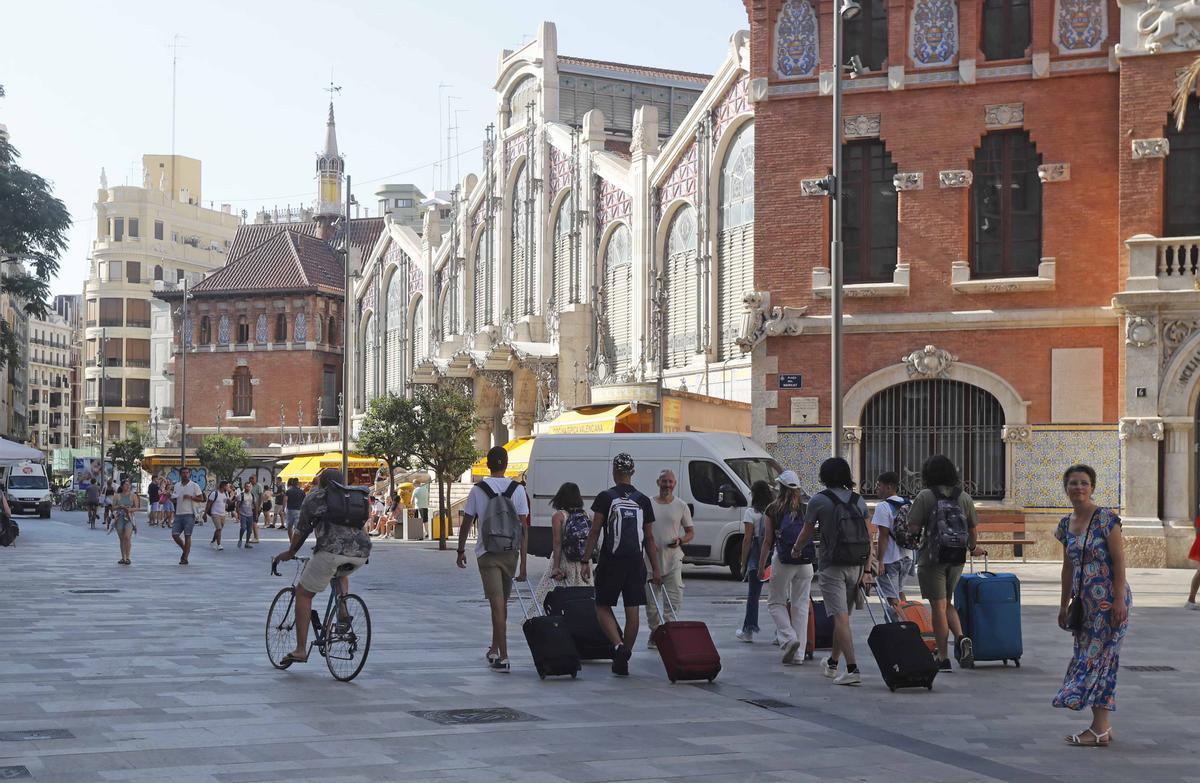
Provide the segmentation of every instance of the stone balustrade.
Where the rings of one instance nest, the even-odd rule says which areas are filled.
[[[1129,251],[1129,275],[1126,285],[1127,291],[1180,290],[1196,290],[1200,279],[1200,236],[1158,238],[1140,233],[1125,242]]]

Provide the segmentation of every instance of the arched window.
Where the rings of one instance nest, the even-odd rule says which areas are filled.
[[[268,337],[268,323],[266,313],[261,313],[256,317],[255,336],[255,342],[261,344],[267,343]]]
[[[482,224],[474,236],[473,272],[474,330],[478,331],[492,323],[493,301],[491,255],[487,226]]]
[[[331,315],[328,320],[328,344],[333,347],[336,347],[339,343],[339,333],[337,327],[336,317]]]
[[[921,487],[921,467],[926,458],[935,454],[947,455],[958,468],[965,490],[975,499],[1003,499],[1005,492],[1005,449],[1000,435],[1005,422],[1003,410],[995,397],[984,389],[963,382],[944,379],[923,379],[906,382],[883,390],[869,400],[862,414],[862,476],[867,486],[883,471],[897,471],[901,478],[901,494],[911,498]]]
[[[611,372],[616,375],[624,374],[631,368],[633,359],[632,332],[632,238],[628,225],[620,224],[610,236],[604,254],[604,338],[603,351]]]
[[[305,312],[301,311],[296,314],[295,318],[294,333],[293,337],[295,342],[306,342],[308,339],[308,330],[307,317]]]
[[[378,367],[378,344],[374,314],[369,314],[365,320],[363,327],[364,333],[363,342],[364,348],[363,353],[362,372],[363,382],[362,386],[364,395],[362,402],[364,407],[378,395],[377,377]]]
[[[700,348],[700,285],[697,246],[697,231],[695,209],[689,205],[679,208],[672,219],[666,247],[667,296],[667,366],[673,368],[685,367]]]
[[[507,115],[507,127],[518,127],[525,124],[529,103],[535,103],[533,110],[536,116],[538,109],[537,104],[539,95],[537,78],[533,76],[525,76],[514,85],[505,103],[504,110]]]
[[[1163,236],[1172,237],[1200,235],[1200,97],[1192,96],[1188,101],[1183,131],[1176,130],[1175,122],[1169,122],[1167,134],[1170,152],[1165,161],[1165,202]],[[1198,258],[1191,263],[1200,262]]]
[[[232,408],[234,416],[250,416],[253,411],[252,383],[249,368],[245,366],[240,366],[235,369],[233,376],[233,401]]]
[[[247,316],[239,314],[237,322],[237,344],[245,344],[249,343],[249,325]]]
[[[865,140],[848,143],[843,148],[844,169],[843,188],[843,280],[848,283],[891,282],[897,259],[897,193],[892,181],[897,169],[881,140]]]
[[[572,190],[561,202],[555,216],[552,254],[553,295],[556,309],[560,310],[568,304],[577,302],[580,283],[577,267],[573,265],[571,233],[571,214],[574,209],[574,195]]]
[[[212,341],[212,335],[211,322],[209,316],[206,315],[201,317],[200,321],[199,338],[199,345],[209,345]]]
[[[514,320],[537,312],[536,300],[537,296],[534,262],[536,255],[533,249],[531,226],[532,206],[529,201],[529,191],[527,178],[528,166],[522,165],[513,188],[511,203],[512,224],[510,234],[510,295],[508,303],[509,317]]]
[[[274,341],[277,343],[286,343],[288,336],[288,324],[286,314],[281,312],[276,315],[275,322],[275,328]]]
[[[888,58],[888,31],[887,0],[861,0],[861,10],[853,19],[845,21],[845,35],[844,54],[847,62],[852,55],[858,55],[866,67],[872,71],[880,71]]]
[[[163,269],[161,265],[155,265],[153,272],[153,279],[156,281],[163,281]]]
[[[984,138],[973,163],[974,178],[972,188],[973,231],[972,252],[973,277],[1035,276],[1041,258],[1042,185],[1037,173],[1040,157],[1028,134],[1020,129],[988,133]]]
[[[385,347],[383,359],[384,365],[385,390],[398,395],[403,395],[405,375],[402,359],[404,355],[405,317],[407,310],[406,286],[408,265],[405,261],[393,273],[387,285],[386,306],[382,314],[385,331],[384,343]]]
[[[217,340],[219,345],[229,345],[231,336],[230,321],[228,314],[222,314],[219,319],[218,324],[218,329]]]
[[[1031,29],[1030,0],[984,0],[981,49],[988,61],[1015,59],[1023,58],[1031,42]]]
[[[319,344],[323,341],[324,320],[318,313],[313,320],[314,341]]]
[[[426,333],[424,327],[424,301],[423,297],[417,300],[412,312],[412,335],[410,355],[410,366],[414,366],[425,358],[427,354]]]
[[[451,259],[447,277],[446,289],[441,294],[440,314],[441,332],[441,339],[445,341],[460,333],[459,304],[461,300],[461,277],[458,259]]]
[[[727,152],[720,177],[720,204],[718,238],[718,352],[720,360],[729,359],[740,355],[735,341],[740,331],[744,295],[753,283],[754,159],[754,123],[747,123],[739,132]]]

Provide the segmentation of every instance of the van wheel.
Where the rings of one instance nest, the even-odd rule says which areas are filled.
[[[725,562],[733,578],[738,581],[741,581],[743,577],[741,566],[741,555],[742,535],[736,535],[731,537],[725,548]]]

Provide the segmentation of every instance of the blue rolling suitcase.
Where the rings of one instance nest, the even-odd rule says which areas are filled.
[[[1009,573],[993,573],[988,570],[985,557],[985,570],[979,573],[963,574],[956,587],[953,602],[959,614],[964,634],[972,640],[974,661],[1002,661],[1006,665],[1011,659],[1018,668],[1023,651],[1021,624],[1020,582],[1016,575]]]

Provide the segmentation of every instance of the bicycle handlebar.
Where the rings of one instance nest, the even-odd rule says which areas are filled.
[[[277,569],[278,561],[272,558],[271,565],[271,572],[273,576],[282,576]]]

